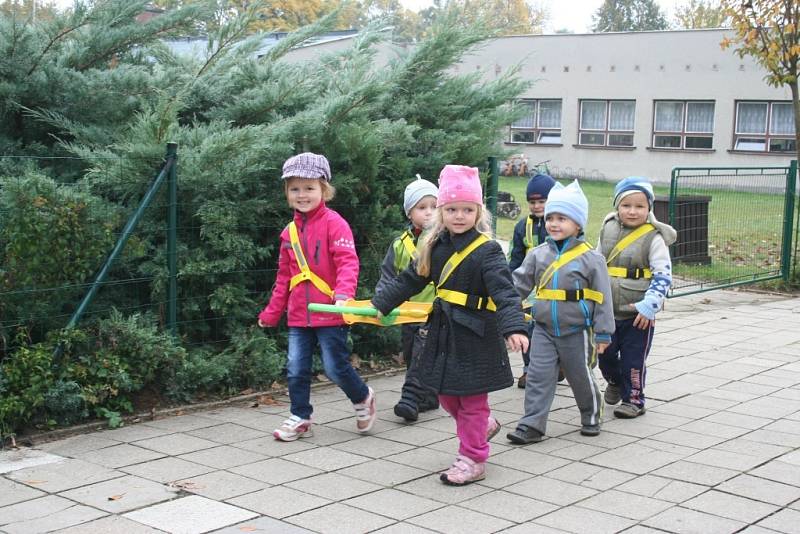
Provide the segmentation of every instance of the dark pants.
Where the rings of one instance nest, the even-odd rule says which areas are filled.
[[[401,335],[403,356],[407,367],[405,379],[402,389],[400,402],[414,406],[420,411],[424,411],[438,408],[439,404],[437,392],[424,385],[419,375],[420,361],[427,335],[427,327],[415,324],[402,325]]]
[[[653,325],[643,331],[633,326],[634,319],[616,320],[616,329],[610,345],[599,357],[599,366],[603,376],[608,383],[616,385],[620,388],[622,401],[643,407],[645,403],[644,391],[646,374],[646,360],[650,351],[654,330]]]

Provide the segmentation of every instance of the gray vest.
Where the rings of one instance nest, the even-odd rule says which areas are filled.
[[[629,305],[642,300],[650,284],[650,278],[643,278],[635,279],[616,277],[610,277],[615,319],[621,320],[635,317],[638,312]],[[659,233],[657,227],[656,231],[649,232],[632,243],[613,259],[609,266],[628,268],[649,268],[649,251],[652,240]],[[634,229],[625,228],[616,218],[611,218],[605,222],[600,234],[600,251],[604,257],[608,256],[619,241],[631,233]]]

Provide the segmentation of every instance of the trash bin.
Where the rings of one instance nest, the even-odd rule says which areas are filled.
[[[669,205],[670,197],[666,195],[656,195],[653,208],[654,214],[658,220],[671,224],[677,232],[677,240],[670,248],[672,263],[693,264],[710,264],[708,236],[708,210],[712,196],[688,195],[678,195],[675,200],[674,221],[669,220]]]

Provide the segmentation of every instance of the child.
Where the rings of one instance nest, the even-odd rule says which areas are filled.
[[[311,153],[303,153],[290,158],[284,163],[282,177],[288,203],[294,210],[294,219],[281,233],[277,276],[269,303],[259,315],[258,324],[262,327],[276,327],[283,312],[287,310],[289,330],[287,372],[291,416],[272,434],[280,441],[291,441],[312,435],[310,394],[312,357],[315,346],[319,344],[326,375],[343,390],[355,407],[357,431],[364,433],[371,429],[376,418],[376,402],[373,390],[367,386],[350,364],[347,342],[348,330],[340,315],[308,312],[308,303],[340,303],[355,296],[359,266],[351,229],[346,221],[336,212],[326,207],[325,202],[333,198],[335,190],[330,184],[331,176],[328,160],[324,156]]]
[[[677,234],[672,227],[657,221],[652,211],[654,197],[652,185],[645,178],[629,177],[622,180],[615,186],[614,197],[615,211],[606,216],[600,235],[599,248],[606,258],[611,281],[616,329],[609,347],[599,358],[601,372],[608,383],[604,396],[605,401],[612,405],[623,402],[614,409],[614,416],[621,418],[634,418],[645,413],[645,363],[651,347],[656,313],[662,308],[663,301],[671,285],[671,262],[668,246],[675,241]]]
[[[583,232],[588,216],[588,203],[578,183],[574,181],[567,188],[557,183],[551,190],[544,209],[548,239],[526,256],[521,266],[513,272],[513,280],[520,295],[525,298],[535,289],[532,314],[536,324],[531,342],[532,351],[524,403],[524,415],[519,421],[516,430],[506,436],[512,443],[523,444],[538,442],[544,437],[548,415],[554,397],[560,364],[573,391],[581,416],[581,435],[592,436],[599,435],[602,401],[599,388],[592,369],[596,364],[595,345],[601,353],[609,343],[614,326],[609,280],[604,258],[584,241]]]
[[[436,296],[427,326],[429,331],[420,362],[420,375],[425,384],[438,390],[440,404],[455,420],[460,444],[458,457],[450,468],[440,475],[440,480],[447,485],[462,485],[485,479],[485,465],[489,452],[488,440],[500,430],[500,423],[490,415],[487,393],[508,387],[513,383],[504,337],[512,350],[526,350],[528,343],[525,321],[502,250],[497,242],[487,238],[491,230],[488,214],[483,206],[482,191],[477,168],[447,164],[440,173],[436,224],[423,240],[418,259],[372,299],[373,305],[385,314],[432,282],[436,282]]]
[[[509,254],[509,268],[512,272],[520,266],[526,254],[535,247],[543,243],[547,236],[544,218],[544,208],[550,190],[556,182],[552,177],[544,174],[537,174],[529,180],[526,190],[526,196],[530,213],[527,217],[517,222],[514,228],[513,237]],[[516,385],[524,390],[527,376],[527,368],[529,364],[529,349],[522,354],[524,366],[522,374]],[[529,337],[531,337],[534,324],[532,321],[529,327]]]
[[[410,222],[408,228],[392,242],[381,266],[381,275],[375,290],[376,294],[401,273],[418,254],[416,246],[422,231],[431,225],[436,209],[438,190],[434,184],[417,176],[418,178],[405,187],[403,205],[404,211]],[[394,406],[394,413],[407,421],[417,421],[419,412],[438,408],[439,404],[436,392],[422,383],[419,376],[419,359],[428,330],[418,324],[404,324],[402,328],[402,348],[407,370],[400,401]],[[435,296],[435,287],[429,283],[421,292],[409,300],[420,302],[432,302]]]

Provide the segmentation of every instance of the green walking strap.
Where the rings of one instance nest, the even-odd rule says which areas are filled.
[[[454,252],[444,265],[436,289],[436,296],[441,299],[449,303],[479,310],[484,309],[491,311],[496,311],[496,305],[490,297],[471,295],[461,292],[453,290],[442,289],[441,287],[459,265],[469,254],[489,240],[485,235],[481,234],[466,247],[461,251]]]
[[[534,291],[536,299],[547,300],[569,301],[590,300],[602,304],[605,296],[600,292],[589,288],[574,290],[552,289],[544,288],[550,281],[558,269],[592,249],[587,243],[583,242],[563,254],[549,265],[541,277],[538,285]]]
[[[310,281],[317,289],[331,298],[334,298],[334,292],[324,280],[310,270],[301,246],[299,241],[298,232],[294,220],[288,225],[291,246],[295,254],[297,264],[301,272],[291,278],[290,283],[290,291],[298,284],[303,281]]]
[[[623,251],[640,238],[651,232],[656,230],[655,226],[649,223],[646,223],[635,230],[619,241],[609,254],[606,263],[609,264]],[[608,266],[608,274],[613,277],[636,279],[644,278],[647,279],[652,278],[652,272],[647,268],[636,268],[614,267]]]

